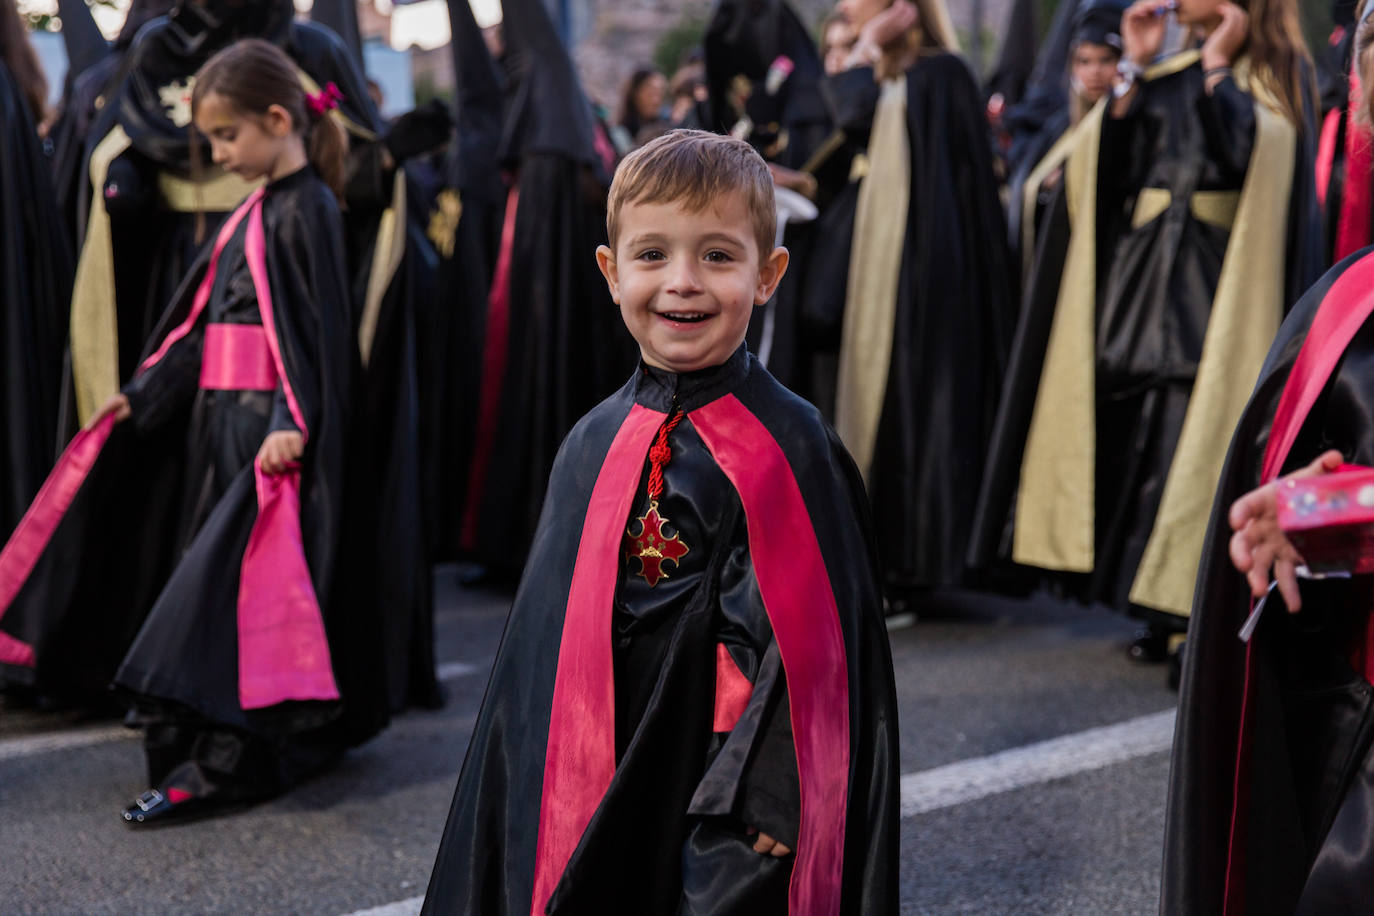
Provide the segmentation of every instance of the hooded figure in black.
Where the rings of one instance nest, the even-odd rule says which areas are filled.
[[[633,349],[588,253],[604,236],[605,197],[614,151],[583,93],[573,63],[539,0],[505,0],[506,65],[513,74],[498,159],[511,176],[483,330],[481,387],[460,537],[463,552],[497,575],[514,576],[523,565],[538,522],[542,490],[559,443],[581,415],[616,387],[633,361]]]
[[[438,287],[441,292],[433,320],[421,346],[424,385],[422,391],[426,487],[432,495],[429,518],[436,559],[455,559],[460,555],[459,536],[468,483],[482,379],[482,347],[492,281],[500,244],[507,189],[498,157],[505,94],[504,75],[491,57],[467,0],[452,0],[448,3],[456,81],[456,132],[442,162],[442,186],[430,212],[428,235],[439,256]]]
[[[1285,103],[1243,49],[1233,68],[1205,77],[1199,49],[1168,57],[1144,71],[1126,99],[1104,101],[1085,118],[1065,168],[1065,190],[1047,209],[976,520],[973,548],[977,563],[999,555],[1046,572],[1048,580],[1084,601],[1098,601],[1148,621],[1130,652],[1140,660],[1160,661],[1176,649],[1186,625],[1205,527],[1228,436],[1282,317],[1316,275],[1320,255],[1311,166],[1313,127],[1305,92]],[[1286,88],[1291,75],[1310,87],[1310,69],[1295,63],[1293,73],[1273,74]]]
[[[128,51],[118,88],[110,92],[91,133],[83,196],[89,203],[71,310],[69,414],[66,429],[85,421],[138,368],[140,349],[203,243],[251,190],[253,185],[208,163],[202,148],[188,141],[189,101],[195,72],[212,54],[241,37],[260,37],[282,48],[293,61],[301,88],[324,98],[350,139],[344,255],[349,271],[349,313],[354,341],[353,410],[346,553],[357,580],[350,589],[386,609],[394,707],[438,702],[432,655],[432,594],[420,498],[415,310],[433,284],[433,254],[407,196],[402,163],[407,152],[376,133],[378,122],[359,67],[337,36],[319,25],[296,21],[290,0],[181,0],[170,13],[143,26]]]
[[[864,475],[873,507],[885,583],[891,598],[904,601],[914,589],[962,583],[969,527],[1016,314],[982,100],[968,68],[954,53],[953,29],[943,2],[918,3],[919,25],[904,23],[890,49],[856,47],[849,70],[827,78],[825,86],[836,124],[853,143],[847,186],[821,216],[814,233],[829,242],[816,246],[804,286],[804,315],[831,314],[831,350],[837,363],[833,397],[835,427]],[[876,14],[888,18],[906,14],[903,4]]]
[[[1237,637],[1255,605],[1246,577],[1231,564],[1228,513],[1236,499],[1302,467],[1333,448],[1351,465],[1374,466],[1374,298],[1374,260],[1366,251],[1338,264],[1303,297],[1281,327],[1232,440],[1213,507],[1189,631],[1170,781],[1161,908],[1163,914],[1320,914],[1364,912],[1374,894],[1374,852],[1369,811],[1374,804],[1374,709],[1371,590],[1368,576],[1298,581],[1302,607],[1290,614],[1278,589],[1271,590],[1249,643]]]
[[[1326,53],[1318,58],[1318,73],[1322,112],[1322,124],[1317,148],[1316,173],[1317,196],[1322,208],[1326,263],[1332,264],[1365,247],[1374,239],[1374,155],[1371,151],[1372,135],[1368,124],[1355,114],[1364,108],[1364,94],[1355,57],[1356,36],[1360,26],[1355,20],[1356,4],[1350,0],[1340,0],[1332,5],[1333,30]]]
[[[47,86],[15,5],[7,0],[0,4],[0,136],[0,288],[0,359],[6,370],[0,400],[0,537],[7,537],[38,490],[55,457],[57,444],[57,411],[61,386],[62,344],[66,331],[66,301],[71,291],[71,253],[54,200],[52,186],[36,129]]]

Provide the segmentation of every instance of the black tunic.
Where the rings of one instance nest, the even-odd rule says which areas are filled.
[[[1233,501],[1258,486],[1279,399],[1319,308],[1351,306],[1326,299],[1334,283],[1361,258],[1356,254],[1330,270],[1294,308],[1281,329],[1233,439],[1214,505],[1190,626],[1170,782],[1161,913],[1220,913],[1227,897],[1234,913],[1315,914],[1364,911],[1373,892],[1368,810],[1374,799],[1374,775],[1368,753],[1374,734],[1374,689],[1351,661],[1353,646],[1364,643],[1372,597],[1367,576],[1345,581],[1301,582],[1303,605],[1298,615],[1289,614],[1277,592],[1271,595],[1249,648],[1236,637],[1251,608],[1250,587],[1229,561],[1227,513]],[[1339,449],[1348,463],[1374,466],[1374,322],[1364,321],[1302,424],[1280,473],[1295,471],[1328,449]],[[1232,816],[1237,805],[1243,816],[1239,845],[1231,849]],[[1245,710],[1245,750],[1241,751],[1242,703]],[[1228,893],[1228,861],[1235,861]]]
[[[579,774],[580,757],[546,756],[556,733],[587,732],[614,772],[566,866],[552,869],[550,912],[785,912],[793,857],[771,860],[752,852],[747,825],[783,839],[803,858],[829,842],[843,861],[832,861],[842,912],[892,913],[896,906],[896,709],[862,489],[852,463],[814,410],[776,383],[742,348],[722,366],[680,376],[645,368],[580,422],[560,449],[535,541],[464,764],[425,903],[426,913],[528,913],[540,870],[536,853],[555,764]],[[595,684],[613,680],[613,717],[592,723],[558,715],[557,687],[568,673],[569,633],[579,626],[586,565],[600,562],[607,601],[588,638],[606,654]],[[688,551],[653,588],[639,574],[639,560],[626,557],[620,540],[647,510],[648,438],[678,408],[687,414],[670,435],[660,511]],[[785,530],[814,533],[820,554],[783,560],[828,575],[835,611],[819,593],[800,603],[769,576],[771,540]],[[722,647],[753,688],[741,718],[713,734],[713,703]],[[826,838],[809,833],[805,813],[817,781],[848,788],[847,817]],[[791,639],[799,622],[814,649],[842,634],[843,681],[809,668]],[[821,734],[831,748],[849,748],[848,772],[814,772],[801,765],[808,735]],[[849,735],[827,732],[806,698],[821,683],[842,690],[825,709],[848,710]],[[754,499],[762,491],[777,500],[795,475],[800,516],[759,516]],[[740,465],[769,466],[761,489],[740,480]],[[724,412],[737,422],[724,442],[716,421]],[[588,775],[567,784],[575,795]]]

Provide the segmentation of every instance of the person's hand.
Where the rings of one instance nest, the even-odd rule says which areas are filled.
[[[304,440],[302,434],[296,431],[283,430],[271,433],[265,439],[258,454],[258,458],[264,471],[270,474],[279,474],[290,465],[299,460],[303,452]]]
[[[766,834],[749,827],[748,834],[758,834],[752,849],[757,853],[770,855],[776,858],[781,858],[791,854],[792,850],[784,844]]]
[[[85,429],[94,428],[106,415],[113,414],[117,424],[131,416],[131,406],[127,396],[120,392],[110,397],[87,422]]]
[[[1166,35],[1168,4],[1167,0],[1139,0],[1128,7],[1122,17],[1121,34],[1123,46],[1123,57],[1142,68],[1149,66],[1160,52]]]
[[[817,190],[817,182],[813,175],[806,172],[791,169],[769,161],[767,165],[776,186],[796,191],[809,198],[814,200]]]
[[[1216,9],[1222,20],[1205,40],[1201,51],[1203,71],[1230,67],[1248,39],[1250,16],[1245,10],[1228,0],[1224,0]]]
[[[1255,598],[1262,597],[1267,591],[1272,573],[1290,612],[1297,612],[1302,604],[1296,576],[1297,567],[1304,565],[1304,560],[1279,526],[1278,517],[1278,488],[1285,480],[1309,478],[1334,471],[1341,466],[1343,459],[1340,452],[1331,449],[1305,467],[1281,479],[1254,490],[1235,501],[1229,510],[1228,521],[1234,533],[1229,544],[1230,558],[1236,569],[1244,574]]]
[[[867,43],[885,51],[900,42],[917,23],[919,18],[915,5],[909,0],[895,0],[891,6],[876,15],[863,25],[860,31],[858,40],[860,44]]]

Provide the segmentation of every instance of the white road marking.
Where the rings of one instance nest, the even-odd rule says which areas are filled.
[[[348,914],[348,916],[416,916],[420,913],[424,898],[422,895],[412,898]]]
[[[1172,744],[1176,711],[1162,712],[1037,743],[904,776],[901,780],[901,816],[905,818],[1128,761],[1140,757],[1169,750]]]
[[[1168,710],[1118,723],[902,776],[901,781],[901,816],[905,818],[967,803],[986,797],[1098,769],[1171,749],[1176,712]],[[424,897],[416,897],[353,913],[346,916],[418,916]]]
[[[0,760],[16,759],[38,754],[137,738],[140,732],[121,726],[106,727],[59,731],[0,740]]]
[[[70,729],[5,739],[0,739],[0,761],[25,757],[39,754],[97,745],[120,740],[132,740],[141,737],[141,732],[118,725],[92,728]],[[474,674],[481,670],[478,665],[462,662],[446,662],[438,667],[436,674],[440,681],[452,680]]]

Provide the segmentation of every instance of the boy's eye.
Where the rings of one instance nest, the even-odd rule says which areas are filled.
[[[720,250],[712,250],[707,253],[705,257],[708,262],[717,263],[726,263],[733,260],[732,256],[727,252]]]
[[[656,261],[663,260],[665,256],[659,249],[648,249],[636,256],[639,260]]]

